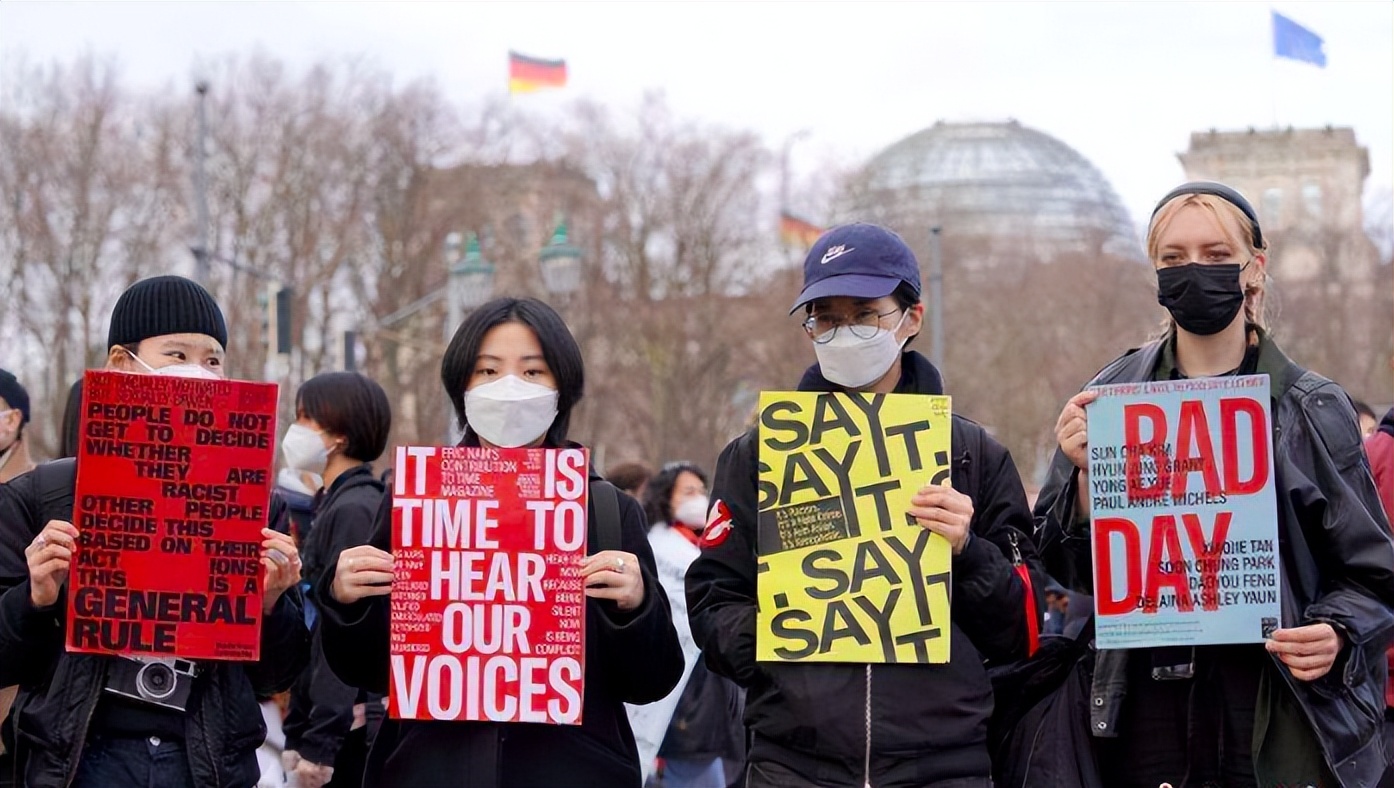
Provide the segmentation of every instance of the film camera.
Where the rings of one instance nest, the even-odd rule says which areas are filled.
[[[192,661],[174,658],[123,657],[112,661],[108,674],[105,690],[120,696],[178,711],[186,711],[194,680],[198,672],[197,665]]]

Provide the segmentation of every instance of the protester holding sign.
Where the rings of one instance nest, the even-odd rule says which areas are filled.
[[[718,461],[710,513],[701,541],[702,553],[688,571],[686,586],[693,632],[710,668],[747,688],[746,720],[753,733],[748,786],[989,786],[991,769],[985,731],[994,701],[983,662],[1003,662],[1025,657],[1040,622],[1041,601],[1028,591],[1010,556],[1035,561],[1029,538],[1030,517],[1022,484],[1008,452],[978,425],[955,414],[950,421],[952,458],[945,457],[951,487],[929,473],[890,481],[913,491],[908,510],[887,512],[882,529],[913,523],[946,541],[952,567],[950,625],[934,624],[949,641],[946,664],[834,664],[827,662],[757,661],[757,511],[763,491],[759,426],[728,444]],[[897,235],[877,225],[855,224],[829,230],[812,248],[804,264],[804,289],[791,311],[805,308],[804,326],[818,361],[798,384],[800,392],[943,395],[940,373],[921,354],[901,350],[921,329],[920,276],[916,257]],[[808,594],[850,596],[839,569],[810,587]],[[946,588],[928,593],[937,580],[915,577],[896,591],[944,600]],[[829,618],[830,629],[818,623],[814,640],[832,640],[850,623]],[[889,562],[874,571],[891,573]]]
[[[584,541],[589,555],[566,568],[584,578],[584,685],[579,720],[569,707],[560,724],[386,720],[374,742],[364,783],[379,788],[415,786],[596,786],[640,786],[638,756],[622,703],[649,703],[669,693],[683,670],[683,660],[664,595],[657,578],[641,509],[632,498],[620,494],[591,472]],[[442,360],[442,381],[465,435],[461,446],[495,450],[529,446],[563,450],[556,455],[583,455],[567,438],[570,415],[583,390],[583,364],[577,344],[557,312],[536,299],[498,298],[474,310],[459,327]],[[380,693],[389,690],[393,647],[389,630],[396,600],[390,599],[395,572],[410,574],[419,568],[395,565],[392,552],[395,490],[385,498],[371,545],[347,549],[337,558],[334,574],[318,584],[325,652],[332,668],[348,684]],[[441,484],[429,461],[458,450],[433,447],[399,447],[399,455],[410,452],[408,463],[397,468],[396,486],[413,494]],[[421,715],[448,693],[449,720],[462,716],[460,696],[478,697],[480,688],[471,682],[462,687],[430,683]],[[597,497],[612,495],[618,522],[599,523]],[[523,682],[504,671],[504,687],[482,688],[485,692],[512,692]],[[467,535],[497,542],[482,519]],[[394,689],[394,706],[417,706],[418,692],[410,700]],[[601,534],[617,531],[618,544],[610,543]],[[431,560],[445,561],[447,551],[437,550]],[[585,479],[584,463],[575,476]]]
[[[136,589],[103,595],[107,601],[129,599],[129,607],[101,605],[99,611],[135,618],[140,607],[156,617],[177,613],[179,621],[206,621],[234,614],[238,622],[260,616],[259,658],[254,661],[130,659],[66,651],[70,571],[119,586],[125,581],[106,568],[84,568],[85,553],[119,553],[118,542],[130,547],[150,520],[131,513],[101,515],[102,525],[87,539],[73,524],[78,470],[73,459],[44,464],[0,491],[0,685],[22,685],[13,717],[18,775],[29,788],[107,788],[118,785],[151,785],[173,788],[213,785],[244,786],[257,782],[256,749],[265,734],[256,696],[286,690],[304,663],[308,648],[298,590],[299,558],[290,537],[262,529],[260,544],[222,541],[226,524],[219,517],[156,525],[162,532],[168,527],[207,529],[203,543],[251,549],[249,559],[225,559],[237,565],[257,565],[252,576],[236,579],[232,592],[262,601],[259,611],[230,610],[228,596],[187,594],[177,610],[169,597],[153,608]],[[204,288],[182,277],[162,276],[140,281],[121,294],[111,318],[106,369],[143,375],[222,380],[226,330],[221,310]],[[149,456],[182,454],[182,448],[147,441],[146,430],[128,430],[120,416],[143,414],[147,423],[169,414],[149,403],[132,402],[90,419],[94,439],[114,456],[148,455],[142,472],[163,477],[188,475],[190,461],[150,461]],[[237,495],[230,485],[199,485],[198,497]],[[125,507],[145,511],[162,502],[116,499]],[[227,443],[231,431],[209,430],[208,442]],[[238,472],[265,482],[269,466]],[[254,442],[265,439],[265,432],[235,431]],[[177,492],[198,510],[211,504]],[[210,588],[228,579],[204,576]],[[114,549],[95,550],[98,536]],[[93,502],[76,502],[89,512]],[[202,396],[189,386],[190,398]],[[114,533],[128,526],[132,534]],[[176,491],[185,483],[170,481]]]
[[[1157,204],[1147,238],[1147,251],[1156,269],[1160,300],[1173,319],[1163,338],[1128,352],[1101,371],[1091,385],[1181,381],[1198,388],[1208,378],[1266,374],[1272,415],[1271,456],[1276,492],[1277,571],[1281,616],[1266,643],[1099,650],[1093,676],[1090,723],[1104,785],[1152,788],[1164,780],[1187,785],[1373,785],[1384,771],[1385,751],[1379,739],[1384,681],[1383,649],[1394,629],[1394,549],[1362,452],[1350,401],[1336,384],[1302,368],[1284,356],[1263,328],[1266,246],[1256,214],[1244,196],[1222,184],[1193,181],[1170,192]],[[1039,545],[1055,579],[1087,594],[1104,583],[1091,569],[1090,511],[1097,495],[1107,495],[1088,470],[1107,448],[1095,445],[1091,411],[1100,393],[1088,389],[1070,400],[1057,422],[1058,449],[1036,507]],[[1262,476],[1268,435],[1246,435],[1249,417],[1222,429],[1223,417],[1206,427],[1207,406],[1196,405],[1190,426],[1154,447],[1153,470],[1180,478],[1175,493],[1191,473],[1208,478],[1203,502],[1188,493],[1177,512],[1184,521],[1188,505],[1223,501]],[[1246,558],[1207,529],[1197,542],[1226,561]],[[1182,447],[1219,446],[1219,460]],[[1235,528],[1273,527],[1251,519]],[[1255,456],[1239,471],[1224,466]],[[1242,516],[1263,517],[1255,504]],[[1110,587],[1127,584],[1113,571]],[[1252,639],[1247,623],[1238,639]],[[1260,408],[1242,405],[1261,420]]]
[[[329,563],[345,548],[367,544],[386,488],[370,466],[384,452],[393,419],[386,394],[378,383],[356,372],[326,372],[302,384],[296,396],[296,422],[289,427],[280,445],[288,469],[323,477],[323,489],[315,497],[312,528],[306,529],[303,546],[305,580],[312,586],[333,569]],[[294,787],[319,788],[330,783],[356,785],[361,776],[369,742],[369,724],[381,718],[380,698],[344,684],[329,668],[317,628],[313,632],[310,664],[293,686],[285,724],[286,744],[281,760]]]

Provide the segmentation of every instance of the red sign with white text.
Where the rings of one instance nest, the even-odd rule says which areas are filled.
[[[587,449],[492,449],[469,447],[397,447],[392,540],[395,576],[392,585],[389,713],[393,718],[570,724],[581,723],[584,679],[585,595],[578,565],[586,553],[588,477]]]
[[[261,530],[266,524],[274,457],[277,392],[276,384],[203,380],[93,370],[85,373],[73,523],[80,533],[68,582],[67,651],[150,657],[252,661],[259,659],[262,606]]]

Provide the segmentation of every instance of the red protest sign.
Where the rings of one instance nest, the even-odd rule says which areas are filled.
[[[259,659],[262,589],[260,546],[270,493],[277,391],[276,384],[201,380],[89,370],[85,377],[74,513],[79,540],[68,584],[67,651],[193,659],[254,660]]]
[[[580,724],[584,679],[584,586],[579,571],[587,534],[588,452],[584,449],[491,449],[464,447],[397,447],[393,508],[394,579],[392,584],[389,713],[393,718]]]

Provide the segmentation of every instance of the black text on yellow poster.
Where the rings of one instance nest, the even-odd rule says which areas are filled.
[[[904,394],[839,394],[803,392],[764,392],[760,398],[759,449],[757,658],[762,661],[811,661],[867,663],[929,663],[949,661],[949,602],[951,551],[947,541],[917,525],[907,513],[912,495],[926,483],[950,484],[950,397]]]

